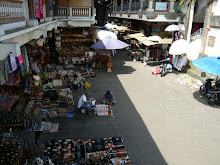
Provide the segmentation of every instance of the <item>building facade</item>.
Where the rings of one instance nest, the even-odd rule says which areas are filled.
[[[38,39],[40,36],[47,37],[47,32],[58,27],[89,27],[95,23],[95,13],[94,0],[45,0],[20,0],[16,1],[4,0],[0,0],[0,48],[1,52],[0,59],[1,60],[5,58],[9,52],[12,52],[14,56],[18,57],[21,53],[19,48],[26,43],[34,39]]]
[[[214,56],[219,57],[218,53],[220,50],[220,46],[219,48],[220,42],[220,1],[218,0],[213,0],[207,5],[206,12],[205,21],[203,31],[204,31],[202,41],[200,52],[200,55],[203,56]]]

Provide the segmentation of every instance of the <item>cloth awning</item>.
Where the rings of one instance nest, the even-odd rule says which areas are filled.
[[[148,40],[147,37],[143,36],[145,37],[138,37],[134,39],[136,39],[143,44],[147,46],[155,45],[158,44]]]
[[[144,37],[138,37],[134,38],[141,42],[149,39],[146,38],[148,37],[142,36]]]
[[[124,38],[124,40],[132,39],[127,35],[126,35],[122,37]]]
[[[115,30],[122,31],[128,30],[128,27],[124,26],[119,26],[115,27],[117,29]]]
[[[129,34],[128,36],[131,38],[144,37],[144,34],[142,33],[136,33],[134,34]]]
[[[143,41],[142,43],[147,46],[156,45],[157,43],[147,40]]]
[[[157,43],[160,44],[172,44],[173,40],[172,38],[165,38],[161,40]]]

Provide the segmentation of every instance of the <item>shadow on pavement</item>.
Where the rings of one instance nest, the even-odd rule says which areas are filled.
[[[220,107],[219,106],[220,104],[218,103],[217,103],[214,105],[210,105],[208,104],[209,98],[206,96],[201,95],[199,91],[195,91],[193,94],[193,97],[199,102],[205,105],[210,106],[214,108],[218,108],[219,110]]]
[[[131,160],[133,165],[163,165],[167,164],[159,150],[146,126],[129,97],[120,81],[117,76],[119,74],[130,74],[136,71],[134,68],[128,66],[124,66],[124,61],[130,61],[126,53],[122,51],[118,51],[117,55],[114,59],[114,65],[113,72],[107,73],[105,69],[94,69],[96,73],[96,79],[90,79],[89,81],[92,85],[91,89],[89,89],[93,97],[97,99],[97,104],[101,104],[101,99],[105,91],[108,90],[112,91],[114,95],[117,102],[116,104],[112,106],[113,116],[109,116],[101,117],[96,116],[90,117],[77,111],[76,106],[78,99],[87,90],[78,90],[73,93],[75,104],[75,110],[73,118],[65,118],[47,119],[48,121],[55,122],[59,122],[60,125],[58,133],[40,133],[40,144],[44,144],[47,139],[62,139],[67,138],[82,139],[84,140],[92,138],[111,137],[117,136],[121,136],[127,149],[129,156]],[[28,136],[28,134],[23,133],[23,136]]]

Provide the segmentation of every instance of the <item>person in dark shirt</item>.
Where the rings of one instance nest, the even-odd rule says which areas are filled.
[[[102,103],[108,105],[110,105],[111,107],[111,105],[116,103],[116,99],[115,101],[113,93],[108,90],[107,90],[104,95],[103,98]]]

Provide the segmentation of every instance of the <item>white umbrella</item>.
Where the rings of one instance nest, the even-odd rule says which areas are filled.
[[[114,28],[118,25],[114,25],[110,23],[105,24],[104,26],[106,29],[111,30],[116,29]]]
[[[178,25],[179,29],[179,30],[184,31],[185,31],[185,27],[184,24],[180,24]]]
[[[112,38],[117,39],[117,35],[115,33],[108,31],[104,30],[100,30],[97,34],[98,39],[102,40],[103,39],[107,37],[111,37]]]
[[[160,36],[154,35],[155,36],[151,36],[147,38],[149,41],[157,41],[157,42],[161,40],[162,38]]]
[[[166,28],[164,31],[172,32],[177,31],[179,31],[179,26],[174,24],[170,25],[167,27]]]
[[[175,43],[174,41],[169,50],[169,52],[170,54],[179,55],[187,53],[189,49],[189,44],[186,40],[182,39],[178,39],[180,40],[176,40]]]

